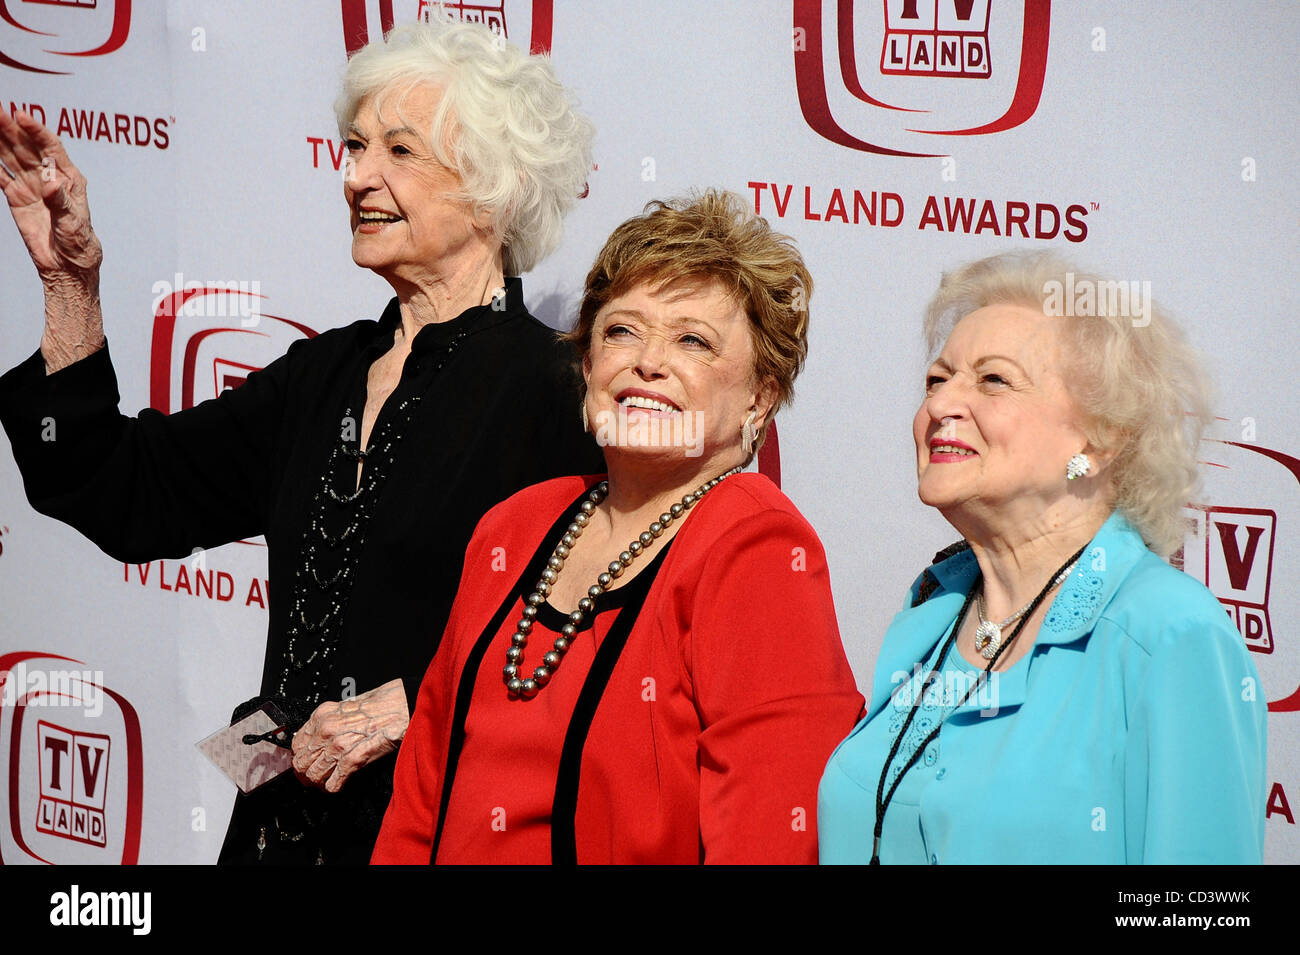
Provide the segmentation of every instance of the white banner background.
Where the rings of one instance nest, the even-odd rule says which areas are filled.
[[[570,218],[563,248],[524,280],[529,307],[554,326],[570,323],[584,275],[609,230],[653,199],[714,185],[738,191],[799,244],[815,277],[810,358],[794,405],[778,418],[782,485],[820,534],[829,553],[841,630],[860,685],[868,685],[879,642],[911,579],[955,533],[916,499],[910,423],[922,389],[921,311],[944,269],[999,250],[1052,245],[1113,278],[1145,281],[1209,355],[1219,388],[1217,440],[1205,445],[1206,506],[1269,512],[1237,520],[1267,524],[1244,595],[1216,586],[1219,596],[1258,604],[1266,587],[1269,652],[1255,655],[1270,702],[1300,693],[1300,598],[1291,582],[1300,568],[1300,463],[1296,373],[1297,147],[1294,52],[1300,37],[1300,8],[1290,4],[1055,3],[1040,102],[1026,121],[996,134],[921,136],[907,127],[966,128],[995,120],[1013,97],[1026,12],[1047,4],[993,0],[988,22],[989,78],[885,76],[880,71],[886,0],[854,3],[856,62],[864,92],[882,101],[934,106],[933,118],[875,107],[851,96],[839,66],[836,2],[575,2],[555,0],[550,45],[559,76],[576,92],[599,130],[590,193]],[[87,177],[95,225],[105,248],[102,301],[126,413],[149,405],[159,376],[180,377],[180,348],[192,331],[240,320],[180,317],[170,367],[150,368],[160,282],[258,282],[264,312],[321,330],[380,314],[389,287],[351,263],[332,103],[346,55],[341,8],[362,7],[373,36],[383,20],[383,0],[261,3],[250,0],[181,0],[131,5],[128,36],[118,49],[96,56],[65,56],[111,37],[115,0],[84,8],[8,0],[16,20],[56,35],[42,40],[0,22],[0,54],[23,66],[0,66],[0,109],[37,105],[52,128],[69,112],[65,147]],[[31,511],[4,438],[0,446],[0,655],[34,651],[78,659],[138,713],[142,744],[140,862],[211,862],[217,855],[234,792],[193,746],[257,690],[265,637],[265,554],[260,542],[234,543],[187,561],[123,567],[66,527]],[[0,860],[31,861],[18,842],[54,861],[115,861],[105,850],[30,831],[40,785],[32,758],[23,751],[11,775],[13,707],[0,711],[0,753],[11,783],[0,792]],[[1300,758],[1294,710],[1271,712],[1267,862],[1300,862]],[[13,367],[40,344],[41,291],[14,228],[0,224],[0,368]],[[814,130],[802,111],[795,64],[820,22],[828,110],[848,136],[891,149],[938,154],[931,158],[882,155],[832,142]],[[1084,240],[1004,236],[1006,202],[1080,207]],[[992,200],[1000,226],[973,234],[920,227],[927,198]],[[258,346],[216,344],[202,357],[265,365],[300,333],[272,321]],[[897,226],[853,224],[853,191],[897,195],[903,209]],[[551,4],[506,1],[503,8],[511,41],[537,43],[529,28]],[[197,574],[229,575],[228,601],[176,589],[182,563],[192,592]],[[106,768],[115,782],[128,774],[127,741],[114,739]],[[77,134],[76,112],[106,113],[108,135]],[[392,0],[397,23],[417,17],[418,0]],[[50,710],[40,717],[72,729],[83,718]],[[849,222],[825,215],[840,189]],[[196,391],[214,392],[210,371],[196,375]],[[1263,612],[1247,610],[1252,640]],[[130,118],[126,135],[116,133],[116,113]],[[5,809],[18,799],[17,834]]]

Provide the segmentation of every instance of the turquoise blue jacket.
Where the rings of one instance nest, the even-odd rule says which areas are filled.
[[[1057,594],[1030,653],[947,718],[938,740],[905,777],[886,815],[881,862],[986,863],[1260,863],[1263,851],[1266,748],[1266,701],[1250,654],[1219,602],[1202,584],[1156,557],[1121,514],[1109,517]],[[979,570],[969,549],[928,568],[938,586],[927,601],[913,607],[924,573],[884,637],[865,718],[832,754],[821,783],[818,812],[820,858],[823,863],[867,863],[871,858],[876,792],[885,758],[915,692],[914,664],[930,659],[949,631]]]

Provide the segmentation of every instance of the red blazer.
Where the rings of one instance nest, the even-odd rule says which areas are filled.
[[[815,863],[817,856],[815,813],[819,780],[832,749],[855,726],[863,704],[841,646],[823,549],[815,531],[768,478],[744,472],[722,481],[691,511],[673,541],[630,583],[603,596],[550,682],[533,700],[509,699],[501,671],[524,601],[593,478],[565,477],[527,488],[488,512],[472,537],[446,635],[420,689],[417,708],[398,756],[394,790],[372,862],[426,864],[435,850],[437,862],[728,863]],[[535,625],[520,670],[529,674],[539,664],[563,618],[553,612]]]

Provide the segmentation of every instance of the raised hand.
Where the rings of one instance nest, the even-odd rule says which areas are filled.
[[[71,162],[56,136],[23,111],[11,118],[0,109],[0,182],[12,215],[43,284],[45,300],[45,327],[40,348],[49,375],[97,351],[104,343],[98,284],[103,251],[91,225],[84,177]]]
[[[47,284],[70,278],[83,282],[96,277],[102,258],[101,246],[91,226],[85,178],[71,162],[58,138],[40,123],[21,111],[12,119],[0,110],[0,179],[11,213],[40,276]]]

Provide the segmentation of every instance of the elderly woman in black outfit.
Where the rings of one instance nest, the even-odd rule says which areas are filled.
[[[45,289],[45,329],[40,350],[0,379],[0,413],[34,508],[72,525],[114,558],[138,563],[265,533],[272,577],[270,623],[261,693],[307,719],[293,741],[295,771],[238,800],[221,856],[223,862],[365,862],[391,792],[392,758],[432,651],[427,635],[443,630],[470,534],[484,511],[520,488],[556,475],[598,470],[599,452],[579,428],[563,348],[524,307],[518,276],[553,248],[590,167],[591,124],[578,114],[545,60],[527,56],[478,25],[437,23],[401,28],[355,54],[336,108],[348,151],[346,185],[354,261],[386,278],[396,294],[381,316],[299,342],[239,388],[175,415],[122,416],[97,297],[101,250],[90,223],[85,181],[54,136],[28,116],[0,117],[0,182]],[[53,414],[59,422],[59,441],[40,441],[41,420]],[[347,686],[366,691],[344,701]]]

